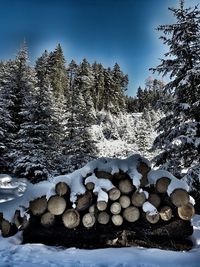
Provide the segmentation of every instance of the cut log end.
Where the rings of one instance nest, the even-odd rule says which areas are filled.
[[[176,207],[180,207],[184,205],[187,205],[189,202],[189,195],[187,191],[183,189],[178,188],[180,189],[175,189],[170,196],[172,202]]]
[[[178,207],[178,214],[181,219],[185,220],[189,220],[195,215],[195,211],[194,206],[190,203],[187,204],[180,207]]]
[[[167,221],[169,221],[172,217],[172,210],[169,206],[165,206],[161,208],[159,213],[162,220]]]
[[[104,225],[108,224],[108,223],[110,219],[110,217],[108,213],[106,212],[100,212],[98,215],[98,220],[99,224],[103,224]]]
[[[163,177],[159,179],[156,181],[156,188],[159,193],[166,193],[169,185],[171,181],[170,178],[166,177]]]
[[[118,215],[113,215],[111,219],[112,219],[113,224],[116,226],[121,226],[123,223],[123,217],[121,215],[117,214]]]
[[[92,196],[91,192],[86,192],[86,193],[78,198],[76,208],[79,211],[83,211],[87,209],[91,205],[92,201]]]
[[[8,221],[4,219],[3,219],[1,224],[1,228],[2,236],[5,237],[9,237],[15,235],[17,232],[18,231],[16,225],[11,223]]]
[[[53,225],[55,221],[55,215],[54,215],[49,212],[47,212],[41,216],[41,221],[40,219],[41,225],[43,225],[45,227],[49,227]]]
[[[65,211],[63,215],[62,216],[62,220],[65,227],[69,229],[73,229],[77,227],[80,223],[80,215],[78,211],[73,209],[68,209],[70,210]]]
[[[110,208],[111,213],[115,215],[119,214],[121,211],[121,206],[119,202],[116,202],[112,203],[112,204]]]
[[[108,196],[109,194],[109,199],[113,201],[115,201],[119,199],[121,194],[120,190],[116,188],[113,188],[109,191]]]
[[[122,192],[120,193],[126,194],[130,194],[134,189],[134,187],[131,181],[132,180],[126,179],[124,180],[120,180],[119,185],[118,184],[119,190]]]
[[[105,211],[107,207],[107,202],[103,201],[98,201],[97,204],[97,209],[100,211]]]
[[[150,213],[146,213],[146,219],[149,223],[154,224],[158,223],[158,222],[160,218],[160,217],[159,213],[152,214]]]
[[[46,210],[47,208],[47,200],[45,196],[43,196],[43,197],[35,199],[36,200],[31,201],[29,207],[30,207],[30,211],[31,211],[33,215],[38,216],[42,215]]]
[[[146,197],[144,192],[134,192],[131,199],[132,204],[137,207],[141,207],[144,203],[146,201]]]
[[[140,212],[138,208],[131,206],[127,208],[123,211],[123,215],[124,219],[128,221],[129,222],[134,222],[138,220],[140,216]]]
[[[83,216],[82,220],[82,224],[83,222],[84,227],[89,228],[93,227],[95,223],[96,220],[94,214],[92,213],[87,213]]]
[[[61,182],[57,183],[55,187],[55,191],[57,195],[62,196],[68,193],[69,191],[69,186],[64,182]]]
[[[66,206],[67,206],[66,201],[63,197],[59,196],[53,196],[49,199],[48,204],[48,210],[51,214],[55,215],[59,215],[63,214],[64,210],[65,212]]]
[[[122,208],[124,208],[124,209],[130,206],[131,202],[130,197],[126,196],[127,195],[122,195],[119,200],[119,202]]]
[[[160,199],[159,195],[158,195],[154,193],[150,194],[149,195],[148,201],[155,207],[158,208],[159,207],[161,203],[161,199]]]

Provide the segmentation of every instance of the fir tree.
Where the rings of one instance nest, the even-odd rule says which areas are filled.
[[[158,67],[152,70],[163,74],[164,75],[170,75],[170,82],[164,87],[175,96],[168,104],[168,109],[165,117],[160,120],[159,129],[160,135],[155,139],[154,148],[158,148],[163,151],[155,159],[157,164],[171,171],[176,175],[180,177],[184,176],[184,169],[190,169],[189,173],[194,168],[199,164],[199,129],[200,125],[199,112],[200,90],[200,71],[199,67],[200,57],[200,17],[199,19],[200,12],[197,6],[193,8],[184,8],[184,0],[181,0],[179,8],[169,8],[177,21],[173,24],[161,26],[157,29],[165,34],[159,38],[169,47],[169,51],[163,56],[165,56]]]

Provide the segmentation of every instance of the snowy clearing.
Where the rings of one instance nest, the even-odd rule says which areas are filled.
[[[192,237],[194,241],[194,247],[191,251],[185,252],[166,251],[157,249],[135,248],[113,248],[93,250],[85,250],[73,248],[67,249],[59,247],[51,247],[40,244],[32,244],[20,245],[21,241],[21,235],[17,235],[6,239],[0,236],[0,267],[34,267],[38,266],[45,267],[102,267],[110,266],[115,267],[185,267],[199,267],[200,259],[200,216],[196,215],[193,219],[194,233]]]

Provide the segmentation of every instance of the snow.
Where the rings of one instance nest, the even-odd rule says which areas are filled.
[[[147,200],[143,205],[142,207],[143,211],[151,215],[154,215],[158,213],[157,209],[149,202]]]
[[[187,183],[183,180],[180,180],[178,179],[173,175],[169,172],[164,170],[151,170],[148,174],[148,176],[147,177],[150,184],[156,184],[156,181],[161,178],[164,177],[166,177],[170,179],[171,181],[168,187],[167,192],[169,196],[174,190],[178,188],[185,189],[187,191],[189,191],[189,187]]]
[[[112,189],[114,186],[111,182],[110,180],[101,178],[97,178],[94,174],[86,178],[85,183],[85,184],[90,183],[90,182],[94,184],[94,187],[93,192],[96,193],[97,193],[98,197],[97,196],[97,201],[103,201],[108,202],[108,195],[104,190],[108,191]]]
[[[78,267],[106,267],[110,266],[115,267],[189,267],[199,267],[200,257],[200,215],[196,215],[193,219],[194,231],[192,238],[195,246],[188,252],[184,251],[182,252],[168,251],[156,249],[148,249],[141,247],[119,248],[98,249],[92,250],[87,250],[72,248],[67,249],[59,247],[52,247],[39,244],[29,244],[21,245],[21,234],[18,234],[13,237],[7,238],[2,238],[0,235],[0,266],[3,267]]]

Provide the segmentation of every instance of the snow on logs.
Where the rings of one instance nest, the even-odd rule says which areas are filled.
[[[174,233],[180,232],[180,235],[176,237],[181,240],[188,237],[192,232],[190,220],[195,214],[194,206],[188,193],[188,185],[184,182],[175,178],[170,172],[159,170],[151,170],[149,161],[138,155],[134,155],[124,160],[104,158],[90,162],[84,167],[69,175],[64,175],[53,178],[52,186],[45,195],[38,196],[29,200],[29,204],[26,208],[27,213],[30,217],[29,221],[25,215],[20,213],[20,209],[13,212],[13,218],[4,218],[4,214],[0,213],[0,228],[4,237],[10,236],[14,234],[19,230],[24,230],[24,242],[29,242],[34,241],[36,237],[46,233],[49,235],[55,231],[62,229],[62,234],[67,238],[76,239],[76,232],[79,239],[83,238],[84,242],[89,242],[85,235],[96,234],[100,240],[104,240],[104,244],[98,245],[101,247],[111,244],[120,246],[121,242],[114,243],[110,240],[116,240],[115,236],[119,235],[117,240],[123,239],[122,234],[126,232],[129,237],[127,245],[133,245],[134,241],[130,241],[130,237],[141,240],[143,246],[157,246],[153,240],[149,245],[145,243],[146,237],[157,235],[165,236],[171,238],[169,244],[174,237]],[[77,243],[68,243],[73,245],[80,246],[80,239]],[[176,243],[176,248],[168,246],[172,249],[180,249]],[[49,243],[39,238],[40,242]],[[142,239],[141,232],[145,233]],[[188,246],[183,248],[186,249],[192,248]],[[37,231],[41,231],[39,235]],[[61,241],[60,245],[64,245]],[[107,236],[106,240],[103,239]]]

